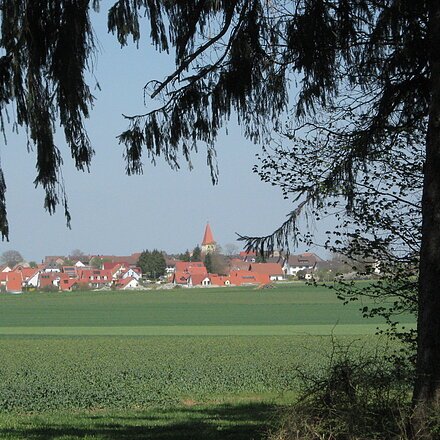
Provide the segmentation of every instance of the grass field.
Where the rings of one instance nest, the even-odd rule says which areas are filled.
[[[200,289],[168,291],[117,292],[39,293],[0,296],[0,439],[73,439],[172,439],[179,438],[210,439],[230,438],[239,439],[262,438],[282,406],[290,402],[300,386],[297,370],[318,371],[327,363],[334,339],[341,344],[352,344],[352,349],[361,352],[375,349],[379,339],[373,335],[380,321],[365,321],[359,312],[360,302],[343,307],[330,290],[297,284],[264,290],[244,289]],[[408,326],[413,326],[413,318],[406,316],[401,321]]]
[[[175,291],[115,292],[39,293],[0,296],[0,334],[61,335],[253,335],[330,334],[331,331],[342,334],[373,334],[380,323],[380,319],[364,320],[359,310],[362,304],[356,301],[344,307],[331,290],[322,287],[316,288],[301,283],[264,290],[240,288],[222,289],[182,289]],[[413,316],[402,316],[402,323],[410,324],[414,322]]]

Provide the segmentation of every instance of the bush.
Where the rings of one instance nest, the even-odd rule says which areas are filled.
[[[408,364],[390,362],[384,353],[364,354],[360,352],[354,354],[348,349],[336,347],[326,367],[318,373],[298,371],[303,380],[303,388],[297,401],[287,413],[279,429],[270,435],[270,440],[319,440],[323,439],[340,440],[380,440],[406,438],[405,428],[411,408],[410,395],[413,373],[412,365]]]

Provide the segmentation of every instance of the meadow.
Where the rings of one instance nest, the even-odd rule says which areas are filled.
[[[381,321],[364,321],[359,310],[362,304],[354,302],[344,307],[331,290],[293,283],[270,289],[183,289],[167,291],[118,292],[33,293],[0,297],[0,439],[67,439],[158,438],[262,438],[279,408],[291,402],[301,386],[298,371],[319,371],[328,363],[334,344],[351,345],[352,350],[362,352],[376,349],[378,343],[384,348],[388,343],[373,334]],[[413,325],[413,317],[407,316],[401,319],[408,326]]]

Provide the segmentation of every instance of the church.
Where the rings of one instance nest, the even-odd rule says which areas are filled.
[[[212,231],[210,226],[208,222],[205,228],[204,236],[202,241],[201,250],[202,254],[206,255],[206,254],[215,252],[216,248],[216,243],[213,237]]]

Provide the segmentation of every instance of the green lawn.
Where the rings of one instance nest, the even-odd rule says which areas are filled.
[[[262,290],[241,288],[130,292],[32,293],[0,296],[0,439],[62,440],[163,439],[262,439],[270,425],[275,422],[281,406],[290,402],[300,387],[299,370],[318,371],[328,363],[334,344],[349,344],[355,354],[375,350],[378,344],[386,351],[388,343],[373,334],[381,321],[367,321],[361,317],[359,302],[343,306],[331,290],[297,284]],[[405,316],[401,321],[407,326],[414,325],[413,317]]]
[[[98,411],[77,413],[67,412],[48,413],[41,415],[24,414],[19,417],[15,415],[0,414],[0,439],[5,440],[150,440],[174,440],[178,439],[199,440],[259,440],[264,438],[279,414],[281,406],[271,403],[251,401],[203,405],[194,405],[190,402],[173,408],[158,408],[149,410],[113,411]]]

